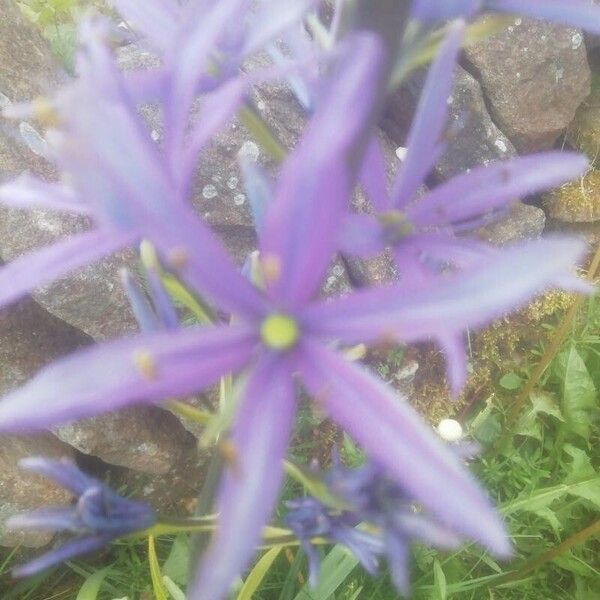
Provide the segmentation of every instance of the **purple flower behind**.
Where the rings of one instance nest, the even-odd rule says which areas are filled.
[[[343,544],[351,550],[369,573],[374,574],[378,567],[378,556],[384,555],[387,559],[394,584],[402,594],[409,595],[409,545],[414,539],[445,550],[457,548],[462,538],[459,533],[427,516],[414,505],[411,495],[400,485],[386,476],[385,472],[371,461],[355,469],[348,469],[336,460],[333,467],[325,476],[324,481],[330,493],[343,502],[345,508],[341,510],[327,507],[314,498],[303,498],[287,503],[289,510],[283,521],[298,536],[308,556],[311,581],[314,586],[318,569],[318,555],[311,543],[311,538],[323,537],[333,542]]]
[[[116,538],[146,529],[156,523],[156,516],[151,507],[145,504],[131,501],[120,496],[100,481],[88,476],[78,469],[76,465],[68,460],[55,460],[34,457],[20,460],[20,467],[53,480],[73,494],[75,502],[70,506],[45,507],[12,517],[7,522],[7,526],[14,529],[34,528],[57,532],[65,531],[76,534],[76,538],[14,570],[15,576],[29,576],[78,555],[87,553],[101,548]]]
[[[600,33],[600,8],[594,5],[588,0],[413,0],[413,17],[425,21],[439,21],[459,17],[470,18],[484,11],[518,14],[536,19],[546,20],[569,26],[581,28],[592,33]]]

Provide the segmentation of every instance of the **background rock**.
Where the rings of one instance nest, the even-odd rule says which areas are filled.
[[[582,32],[577,29],[561,27],[544,22],[527,19],[516,18],[513,25],[481,42],[468,46],[465,50],[465,60],[481,82],[492,118],[520,152],[529,152],[551,147],[573,118],[576,109],[590,92],[590,74]]]
[[[544,204],[551,218],[563,222],[571,223],[600,221],[600,171],[592,169],[583,177],[545,194],[545,200]]]

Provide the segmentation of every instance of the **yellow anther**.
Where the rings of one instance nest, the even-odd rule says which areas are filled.
[[[148,350],[141,349],[134,351],[133,357],[133,361],[137,370],[141,373],[143,377],[149,380],[156,379],[157,375],[157,366],[152,356]]]
[[[379,220],[384,229],[389,242],[393,243],[398,241],[414,232],[414,226],[408,220],[405,214],[400,211],[392,210],[379,215]]]
[[[180,270],[184,268],[188,262],[189,258],[189,253],[187,249],[183,247],[177,247],[171,249],[168,254],[167,259],[169,264],[172,268],[176,270]]]
[[[46,126],[51,127],[57,127],[59,123],[59,117],[57,112],[49,101],[45,97],[39,96],[32,101],[33,116],[37,121]]]
[[[263,274],[266,282],[272,283],[278,280],[281,274],[281,262],[279,257],[274,255],[266,255],[262,257],[262,262]]]
[[[229,440],[225,440],[220,442],[218,446],[219,453],[222,457],[224,461],[234,474],[239,474],[239,460],[238,453],[233,443]]]
[[[139,250],[140,252],[140,257],[143,264],[147,269],[156,269],[159,267],[159,263],[155,248],[151,242],[147,240],[142,240]]]
[[[299,339],[299,329],[297,323],[293,318],[283,314],[272,314],[265,318],[261,326],[261,337],[265,345],[275,350],[287,350],[293,347]]]

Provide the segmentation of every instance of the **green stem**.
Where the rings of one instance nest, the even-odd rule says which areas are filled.
[[[530,394],[538,384],[542,376],[558,352],[571,327],[574,320],[585,298],[584,296],[578,296],[573,304],[564,316],[550,343],[547,347],[542,357],[534,369],[530,377],[519,393],[514,402],[507,418],[506,425],[507,435],[510,430],[518,418],[522,409]],[[593,258],[586,276],[587,281],[594,281],[600,266],[600,245],[599,245]]]
[[[242,106],[239,112],[239,118],[243,124],[267,153],[278,163],[283,161],[287,154],[284,147],[257,112],[254,108],[246,104]]]
[[[518,569],[502,575],[497,578],[493,583],[493,587],[513,581],[517,580],[546,563],[554,559],[575,546],[584,542],[589,538],[600,533],[600,520],[597,520],[589,526],[570,537],[558,545],[527,561]]]

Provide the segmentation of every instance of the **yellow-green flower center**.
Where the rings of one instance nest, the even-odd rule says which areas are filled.
[[[295,320],[291,317],[284,314],[272,314],[265,318],[260,328],[261,337],[265,345],[275,350],[287,350],[294,346],[299,337],[299,329]]]
[[[400,211],[393,210],[379,215],[379,220],[384,229],[387,242],[391,244],[399,242],[405,237],[413,233],[414,229],[413,225],[408,220],[405,214]]]

